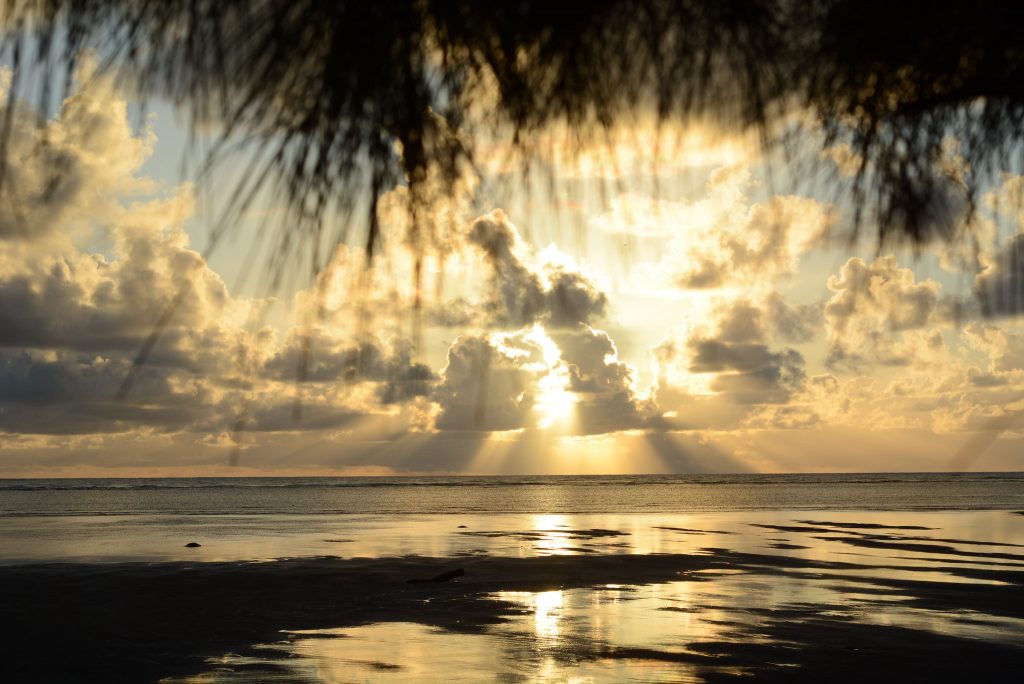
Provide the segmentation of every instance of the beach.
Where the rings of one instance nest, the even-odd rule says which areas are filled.
[[[1024,663],[1024,506],[1014,507],[1016,479],[1000,478],[997,486],[1011,491],[984,507],[949,509],[938,504],[909,510],[827,509],[828,492],[857,485],[837,477],[823,493],[805,495],[806,508],[737,508],[723,500],[716,509],[662,511],[624,510],[613,483],[605,483],[612,512],[468,511],[498,488],[512,510],[522,498],[511,489],[551,485],[484,482],[452,502],[458,513],[392,512],[309,513],[228,514],[212,503],[201,513],[156,513],[152,502],[115,510],[10,514],[31,498],[26,489],[2,494],[5,547],[0,572],[6,650],[2,671],[7,681],[706,681],[914,681],[1014,681]],[[382,496],[399,509],[424,493],[388,494]],[[759,484],[762,500],[773,501],[784,484]],[[560,484],[570,499],[595,483]],[[920,486],[920,482],[875,483],[873,488]],[[271,509],[277,493],[252,493]],[[146,499],[138,490],[118,495]]]

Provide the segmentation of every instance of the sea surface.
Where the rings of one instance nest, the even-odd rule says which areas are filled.
[[[0,516],[171,514],[175,515],[262,514],[276,515],[375,514],[554,513],[639,513],[791,509],[818,510],[1003,510],[1024,507],[1024,473],[874,473],[866,474],[573,476],[228,478],[69,479],[0,479]]]
[[[558,526],[631,530],[624,545],[600,550],[643,554],[676,547],[678,540],[663,541],[663,528],[719,519],[764,524],[809,517],[812,511],[850,512],[849,520],[892,519],[891,512],[903,512],[899,520],[924,519],[930,527],[953,528],[965,534],[1011,535],[1006,526],[1024,519],[1004,513],[1024,509],[1024,473],[894,474],[713,475],[453,477],[81,479],[0,480],[0,563],[52,561],[266,560],[285,557],[334,556],[449,555],[477,550],[517,556],[546,552],[544,548],[499,536],[476,536],[479,531],[555,530]],[[201,543],[199,548],[184,548],[187,542]]]

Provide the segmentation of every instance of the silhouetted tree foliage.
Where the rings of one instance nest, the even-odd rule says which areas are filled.
[[[1019,37],[1022,11],[1012,2],[875,2],[864,0],[592,0],[586,3],[459,0],[324,1],[314,0],[5,0],[3,49],[13,67],[12,100],[31,78],[38,84],[44,112],[58,79],[87,47],[99,53],[103,67],[129,79],[141,97],[166,97],[190,111],[194,127],[214,121],[220,136],[210,163],[247,144],[257,151],[232,199],[237,211],[268,184],[284,195],[294,215],[288,230],[316,234],[333,211],[352,212],[359,196],[371,196],[366,247],[372,255],[377,235],[376,199],[396,184],[407,183],[414,201],[427,176],[453,181],[473,166],[475,137],[465,131],[474,106],[487,102],[486,122],[511,129],[519,146],[529,153],[530,134],[557,120],[577,130],[602,130],[639,107],[649,107],[663,120],[700,116],[760,130],[766,142],[786,141],[787,120],[812,121],[824,132],[825,146],[846,143],[854,154],[856,175],[843,186],[857,208],[856,225],[871,219],[882,238],[905,237],[917,244],[954,234],[959,203],[970,217],[978,187],[1017,159],[1024,120],[1024,56]],[[957,172],[936,172],[949,152],[947,137],[960,141]]]

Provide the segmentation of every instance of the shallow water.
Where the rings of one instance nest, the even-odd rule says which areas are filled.
[[[803,666],[808,648],[821,649],[816,640],[839,626],[842,650],[866,640],[908,639],[924,650],[984,642],[1018,649],[1024,642],[1024,615],[986,612],[986,607],[944,605],[957,587],[1001,587],[1024,576],[1024,517],[1004,511],[887,512],[875,511],[827,511],[808,517],[805,511],[679,514],[533,515],[416,516],[388,522],[373,516],[329,529],[354,539],[343,546],[354,555],[395,555],[399,551],[457,559],[461,554],[517,556],[612,554],[697,554],[740,561],[680,575],[679,582],[612,584],[534,592],[504,591],[481,598],[514,606],[510,618],[477,634],[406,621],[325,630],[282,632],[279,642],[260,645],[245,656],[227,654],[210,663],[211,669],[195,681],[260,681],[277,676],[285,681],[531,681],[697,682],[759,673],[743,659],[749,657],[778,670]],[[876,545],[862,549],[842,541],[868,539]],[[898,630],[898,637],[875,636],[873,630]]]
[[[987,640],[1018,648],[1024,640],[1024,620],[964,610],[952,612],[902,606],[900,596],[858,595],[856,582],[815,583],[804,578],[717,572],[713,579],[638,586],[619,585],[538,592],[499,592],[491,598],[520,606],[522,613],[482,633],[461,633],[415,623],[399,622],[311,632],[283,632],[279,642],[261,645],[252,656],[229,655],[210,663],[216,666],[202,676],[181,681],[255,681],[272,674],[287,680],[338,682],[364,681],[703,682],[711,675],[746,677],[752,669],[723,656],[734,645],[761,645],[772,654],[772,668],[801,667],[806,643],[790,641],[774,632],[777,621],[827,620],[905,629],[955,640]]]
[[[201,652],[195,676],[167,681],[220,682],[309,681],[554,681],[713,682],[752,677],[785,681],[788,672],[824,674],[834,681],[859,681],[874,656],[907,667],[921,659],[933,663],[932,681],[956,681],[975,660],[1001,674],[1024,666],[1024,476],[998,474],[961,476],[752,476],[685,478],[475,478],[306,481],[21,481],[0,483],[0,567],[13,578],[23,564],[86,563],[67,567],[64,577],[99,567],[134,578],[147,567],[176,578],[216,563],[230,588],[236,561],[258,561],[262,569],[283,558],[338,558],[339,572],[365,558],[398,573],[395,587],[379,595],[392,606],[365,618],[320,613],[308,630],[264,621],[259,642]],[[514,566],[500,559],[543,559],[572,561],[558,571],[570,581],[535,591],[515,590]],[[402,589],[416,562],[427,567],[467,568],[466,576],[444,584]],[[317,593],[289,620],[299,625],[321,599]],[[641,560],[624,573],[614,569],[625,557]],[[357,597],[359,589],[338,584],[335,591]],[[167,648],[192,648],[187,638]]]
[[[1024,556],[1024,517],[1005,511],[835,511],[816,512],[779,510],[661,514],[624,513],[584,514],[339,515],[208,515],[44,516],[0,518],[0,564],[55,561],[111,562],[192,560],[201,561],[267,560],[313,556],[365,557],[494,555],[520,557],[555,554],[618,554],[691,553],[707,548],[727,548],[736,551],[779,554],[823,560],[839,557],[886,557],[893,564],[917,563],[935,553],[851,545],[878,533],[898,534],[904,544],[945,547],[960,541],[960,552]],[[925,530],[826,528],[801,522],[810,518],[841,523],[917,526]],[[1010,559],[964,556],[958,558],[965,563],[1014,561]],[[981,542],[1022,546],[978,546]],[[201,543],[200,548],[184,548],[187,542]]]

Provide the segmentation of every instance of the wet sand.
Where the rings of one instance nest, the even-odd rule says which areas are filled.
[[[1014,681],[1024,669],[1024,558],[1014,541],[955,537],[929,526],[902,524],[894,513],[892,523],[797,518],[778,524],[735,522],[734,529],[663,524],[658,532],[685,538],[692,548],[686,553],[622,553],[626,531],[601,528],[451,530],[463,540],[509,540],[541,547],[557,536],[557,553],[516,557],[484,551],[442,557],[396,556],[370,558],[314,557],[255,562],[49,563],[0,566],[0,604],[4,605],[2,678],[6,681],[153,681],[201,675],[200,681],[460,679],[444,658],[461,658],[462,667],[494,667],[484,679],[557,680],[576,672],[607,680],[730,681],[752,676],[758,681]],[[412,634],[436,646],[425,655],[402,651],[402,640]],[[452,571],[465,572],[447,581],[424,581]],[[746,538],[732,547],[720,544],[733,536]]]

